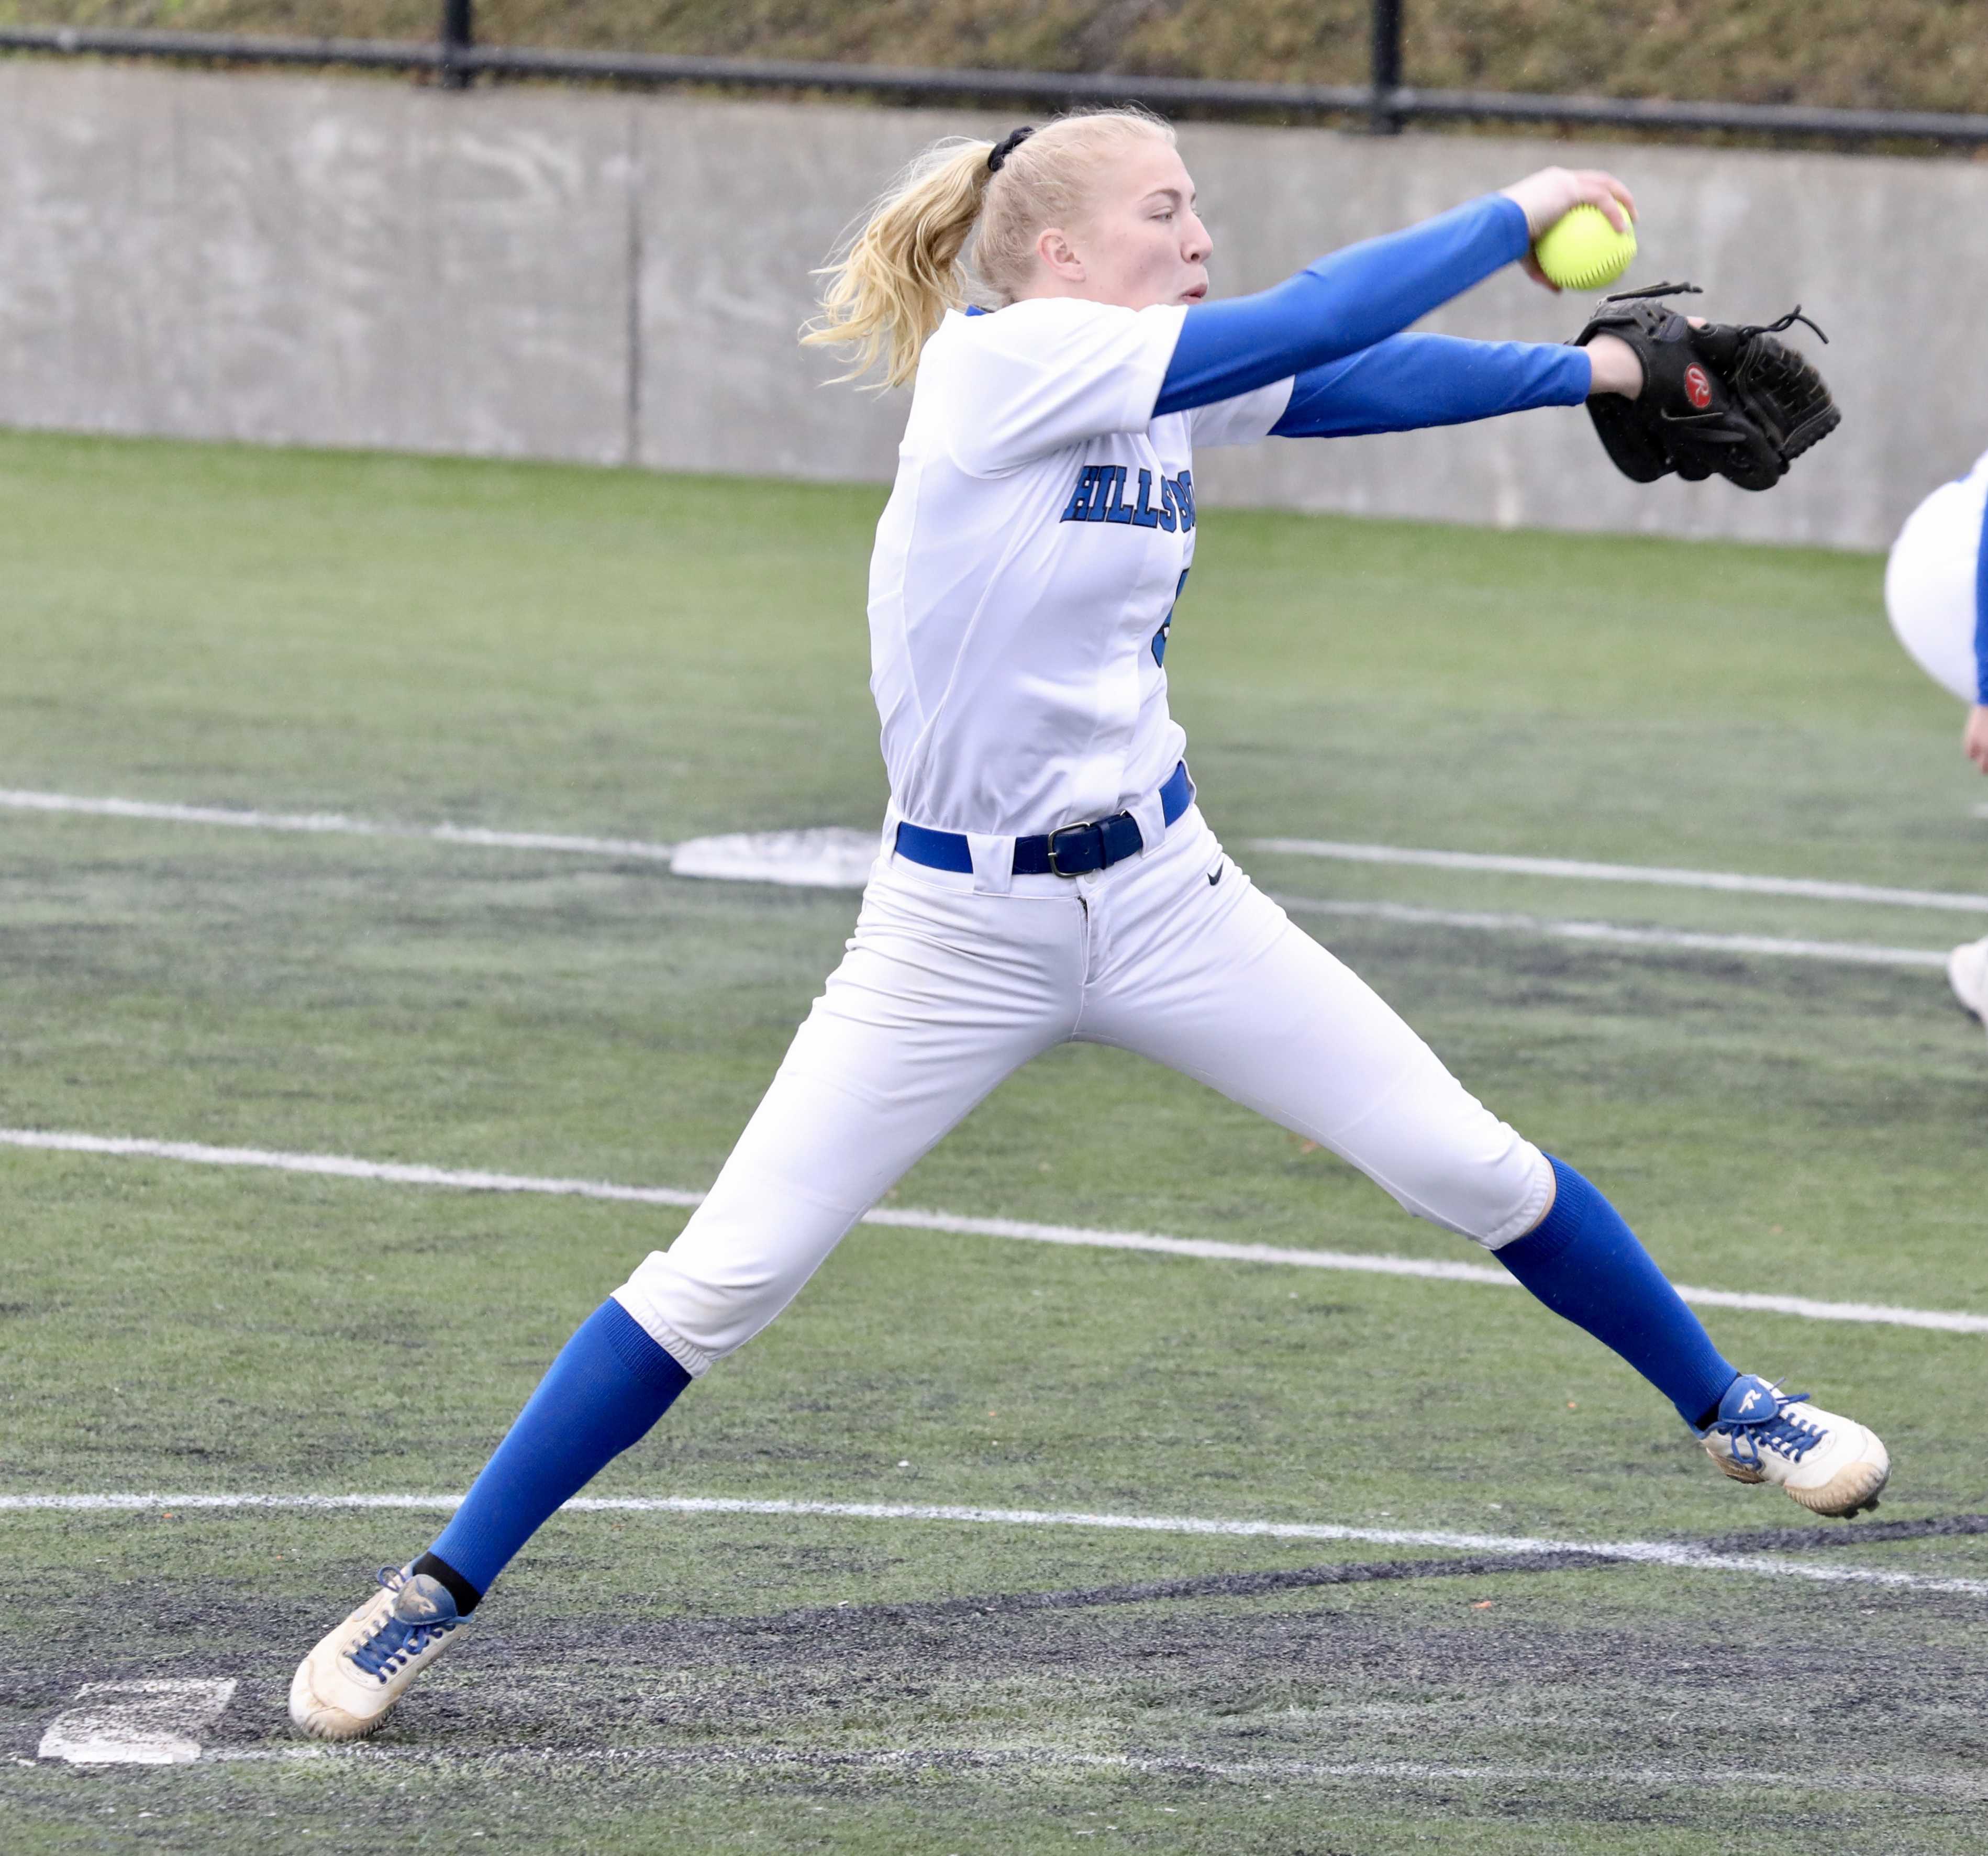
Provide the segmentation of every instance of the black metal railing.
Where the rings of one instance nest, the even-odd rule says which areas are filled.
[[[1401,82],[1401,0],[1373,0],[1371,79],[1366,85],[1279,84],[1098,73],[894,67],[842,63],[478,46],[474,40],[472,0],[443,0],[440,32],[433,42],[310,39],[185,32],[0,26],[0,51],[225,63],[393,70],[426,75],[444,88],[464,89],[481,76],[778,91],[857,93],[909,103],[1002,103],[1051,108],[1126,101],[1202,117],[1269,120],[1358,119],[1377,134],[1395,134],[1405,123],[1476,120],[1635,130],[1733,133],[1770,138],[1927,143],[1961,150],[1988,146],[1988,114],[1694,102],[1418,88]]]
[[[1402,89],[1403,66],[1401,0],[1371,0],[1369,127],[1376,134],[1399,134],[1404,120],[1398,111],[1388,106],[1388,100]]]
[[[439,47],[441,53],[439,76],[442,88],[467,89],[472,78],[465,61],[474,49],[473,0],[442,0]]]

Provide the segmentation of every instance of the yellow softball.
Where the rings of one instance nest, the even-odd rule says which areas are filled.
[[[1533,253],[1541,270],[1550,280],[1562,287],[1586,290],[1611,283],[1621,276],[1638,249],[1633,225],[1627,232],[1618,232],[1600,208],[1589,204],[1574,207],[1543,233],[1533,245]]]

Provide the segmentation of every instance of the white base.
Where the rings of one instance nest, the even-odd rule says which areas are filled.
[[[678,876],[841,889],[862,889],[867,881],[880,849],[879,833],[840,826],[724,835],[689,840],[675,847],[670,860],[671,873]]]

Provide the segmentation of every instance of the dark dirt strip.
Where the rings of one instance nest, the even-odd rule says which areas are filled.
[[[764,1628],[834,1628],[860,1618],[944,1620],[1200,1598],[1246,1597],[1310,1588],[1414,1580],[1470,1578],[1617,1567],[1625,1563],[1607,1554],[1569,1550],[1527,1553],[1350,1562],[1296,1568],[1219,1574],[1046,1591],[993,1593],[923,1602],[806,1608],[756,1620]],[[1716,1554],[1822,1551],[1907,1540],[1988,1535],[1988,1515],[1963,1514],[1888,1523],[1859,1522],[1833,1529],[1814,1526],[1753,1530],[1707,1538],[1680,1538],[1675,1544]]]
[[[1929,1538],[1959,1537],[1988,1534],[1988,1514],[1963,1514],[1891,1522],[1858,1520],[1838,1526],[1810,1526],[1736,1533],[1709,1538],[1680,1540],[1678,1543],[1715,1553],[1823,1550]]]
[[[1211,1574],[1056,1591],[986,1594],[922,1603],[813,1608],[760,1620],[768,1628],[831,1626],[856,1613],[903,1620],[965,1618],[1187,1599],[1259,1596],[1296,1590],[1408,1580],[1479,1577],[1510,1573],[1537,1573],[1618,1564],[1604,1556],[1570,1551],[1526,1554],[1354,1562],[1288,1569]]]

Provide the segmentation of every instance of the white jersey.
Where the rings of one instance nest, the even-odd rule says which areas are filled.
[[[924,350],[892,495],[878,527],[869,590],[873,680],[892,796],[891,819],[978,837],[976,867],[998,842],[1133,810],[1151,845],[1160,835],[1155,795],[1182,756],[1185,736],[1168,712],[1164,661],[1169,615],[1194,557],[1196,517],[1192,469],[1193,445],[1253,441],[1266,435],[1290,400],[1289,380],[1228,401],[1155,419],[1152,412],[1185,314],[1178,305],[1134,311],[1090,301],[1032,299],[990,314],[948,314]]]

